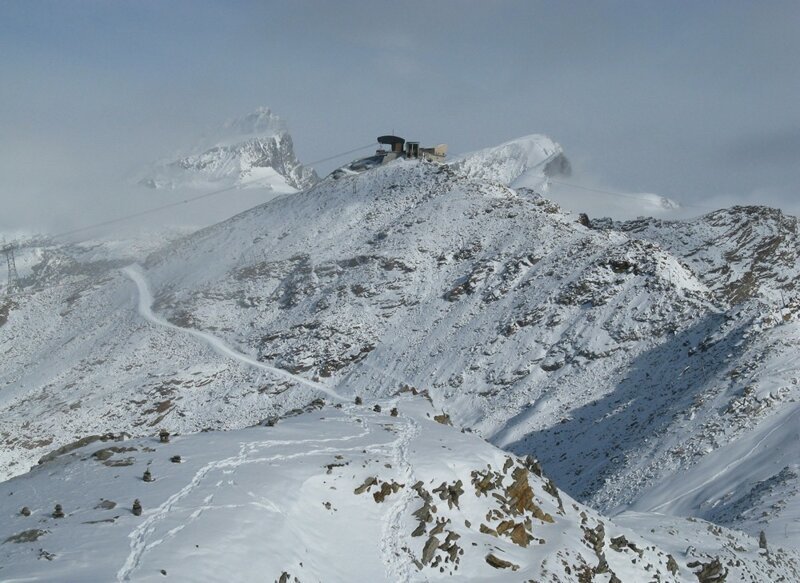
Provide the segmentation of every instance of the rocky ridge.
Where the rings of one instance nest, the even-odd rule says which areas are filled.
[[[723,223],[705,244],[708,261],[679,240],[684,226],[584,225],[532,189],[510,187],[492,175],[475,176],[463,168],[401,161],[357,176],[322,182],[308,191],[263,205],[162,249],[148,258],[145,272],[154,289],[156,311],[176,326],[207,331],[253,358],[339,390],[386,398],[403,385],[427,388],[434,403],[447,406],[449,417],[514,453],[536,455],[547,473],[569,494],[611,513],[630,508],[708,517],[776,540],[789,539],[797,504],[797,461],[791,429],[797,407],[797,295],[786,284],[795,237],[783,235],[787,272],[748,251],[768,247],[774,232],[759,226],[737,240]],[[140,434],[167,422],[175,431],[239,427],[302,405],[315,391],[288,379],[278,378],[223,356],[199,342],[142,321],[135,310],[136,288],[120,272],[104,271],[101,277],[63,277],[64,288],[30,285],[0,327],[0,342],[8,363],[0,377],[4,468],[15,474],[50,449],[89,434],[112,430]],[[757,293],[731,296],[713,270],[725,260],[731,273],[756,273]],[[695,223],[726,220],[746,230],[760,212],[733,209]],[[732,245],[726,258],[712,256],[725,244]],[[536,160],[527,157],[523,166],[539,171]],[[731,467],[725,460],[741,458],[748,462]]]

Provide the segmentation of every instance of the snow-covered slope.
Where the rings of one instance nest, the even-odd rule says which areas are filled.
[[[624,231],[638,238],[655,241],[672,252],[685,258],[695,272],[705,279],[723,299],[735,304],[754,298],[761,299],[773,306],[788,307],[798,296],[797,282],[800,277],[800,237],[797,218],[785,215],[777,209],[751,206],[719,210],[689,221],[664,221],[651,219],[605,224],[614,229]]]
[[[178,432],[241,427],[305,404],[323,388],[384,398],[404,384],[430,390],[431,399],[457,421],[512,452],[538,456],[548,474],[569,494],[611,513],[631,508],[707,516],[756,534],[763,529],[775,544],[789,545],[797,542],[798,438],[794,423],[798,397],[797,293],[780,283],[797,266],[775,267],[773,281],[740,300],[722,292],[714,269],[702,269],[681,241],[683,222],[652,235],[620,224],[591,230],[530,189],[508,186],[559,150],[520,146],[520,158],[504,162],[502,152],[482,152],[487,174],[467,158],[449,167],[401,161],[355,176],[323,181],[310,190],[272,201],[153,253],[138,273],[152,292],[154,319],[142,318],[140,287],[117,268],[86,276],[63,272],[58,287],[33,283],[9,305],[0,336],[4,365],[0,374],[0,462],[6,474],[19,474],[48,450],[87,435],[116,430],[143,436],[162,424]],[[732,245],[725,259],[732,273],[754,272],[750,249],[759,249],[772,235],[758,226],[738,244],[727,240],[720,226],[718,244],[708,244],[708,262],[723,243]],[[744,228],[753,222],[737,208],[729,216]],[[796,238],[783,238],[788,253],[797,252]],[[771,456],[777,438],[785,457]],[[745,457],[743,463],[731,465],[731,454]],[[269,367],[302,377],[288,378]]]
[[[7,581],[162,581],[165,577],[183,581],[424,581],[445,579],[463,581],[720,581],[695,575],[699,572],[726,574],[729,581],[798,580],[800,565],[796,553],[779,549],[760,550],[756,539],[699,522],[672,520],[662,525],[662,517],[642,514],[623,517],[627,527],[615,524],[559,492],[534,460],[514,458],[473,435],[451,428],[423,396],[406,393],[373,404],[331,407],[318,400],[307,405],[306,413],[243,430],[175,436],[166,444],[153,437],[131,440],[101,439],[60,455],[27,474],[0,485],[0,579]],[[52,516],[58,503],[64,517]],[[131,511],[137,499],[141,514]]]
[[[304,189],[314,184],[318,179],[313,169],[304,167],[295,156],[292,139],[282,120],[268,109],[262,107],[245,117],[227,122],[220,130],[205,138],[192,152],[177,159],[161,161],[148,171],[146,176],[139,181],[142,185],[154,188],[198,188],[236,186],[267,186],[278,192],[288,192]]]
[[[550,176],[568,176],[571,172],[571,166],[561,146],[550,138],[539,134],[533,134],[456,158],[449,164],[453,169],[468,177],[497,182],[515,187],[541,188]]]

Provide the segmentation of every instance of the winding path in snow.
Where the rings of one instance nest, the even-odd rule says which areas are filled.
[[[416,496],[416,491],[411,488],[416,481],[413,467],[409,459],[409,447],[411,443],[420,433],[420,427],[411,417],[405,416],[405,418],[398,431],[398,437],[393,445],[393,465],[400,469],[401,475],[405,481],[405,485],[400,496],[390,509],[382,527],[382,537],[380,548],[387,575],[387,580],[400,582],[411,581],[412,568],[411,559],[407,550],[403,531],[405,514],[412,501]]]
[[[136,284],[138,292],[138,311],[141,316],[153,324],[174,330],[202,340],[220,355],[237,360],[248,365],[298,383],[311,389],[322,392],[337,401],[344,402],[344,398],[335,391],[321,384],[291,373],[282,369],[267,365],[233,349],[221,339],[209,333],[198,330],[178,326],[162,318],[154,313],[152,309],[153,299],[148,283],[140,266],[136,265],[131,265],[122,269],[123,273]]]

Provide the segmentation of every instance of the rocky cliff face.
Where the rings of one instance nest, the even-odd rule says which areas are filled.
[[[157,164],[139,184],[153,188],[168,188],[246,185],[268,186],[274,183],[279,186],[282,181],[290,188],[302,190],[313,185],[318,179],[314,170],[303,166],[296,158],[291,137],[280,119],[267,108],[261,108],[252,114],[225,124],[219,131],[204,139],[202,144],[192,153],[173,160],[166,160]]]
[[[749,206],[719,210],[689,221],[666,221],[647,219],[610,224],[614,229],[626,232],[638,238],[656,241],[671,251],[685,258],[687,262],[723,300],[732,304],[739,304],[751,299],[760,299],[772,305],[787,306],[798,297],[797,282],[800,275],[800,263],[798,256],[800,241],[797,218],[785,215],[779,210],[765,207]]]

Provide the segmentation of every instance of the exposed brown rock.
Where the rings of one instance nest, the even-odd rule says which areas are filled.
[[[485,558],[486,562],[491,566],[497,569],[503,569],[510,568],[514,571],[519,570],[519,565],[501,559],[490,553]]]
[[[435,536],[431,535],[426,542],[423,548],[422,556],[421,561],[423,565],[427,565],[433,559],[434,555],[440,544],[439,539]]]
[[[373,476],[366,478],[363,483],[354,490],[355,495],[360,495],[369,489],[369,488],[377,483],[377,478]]]

